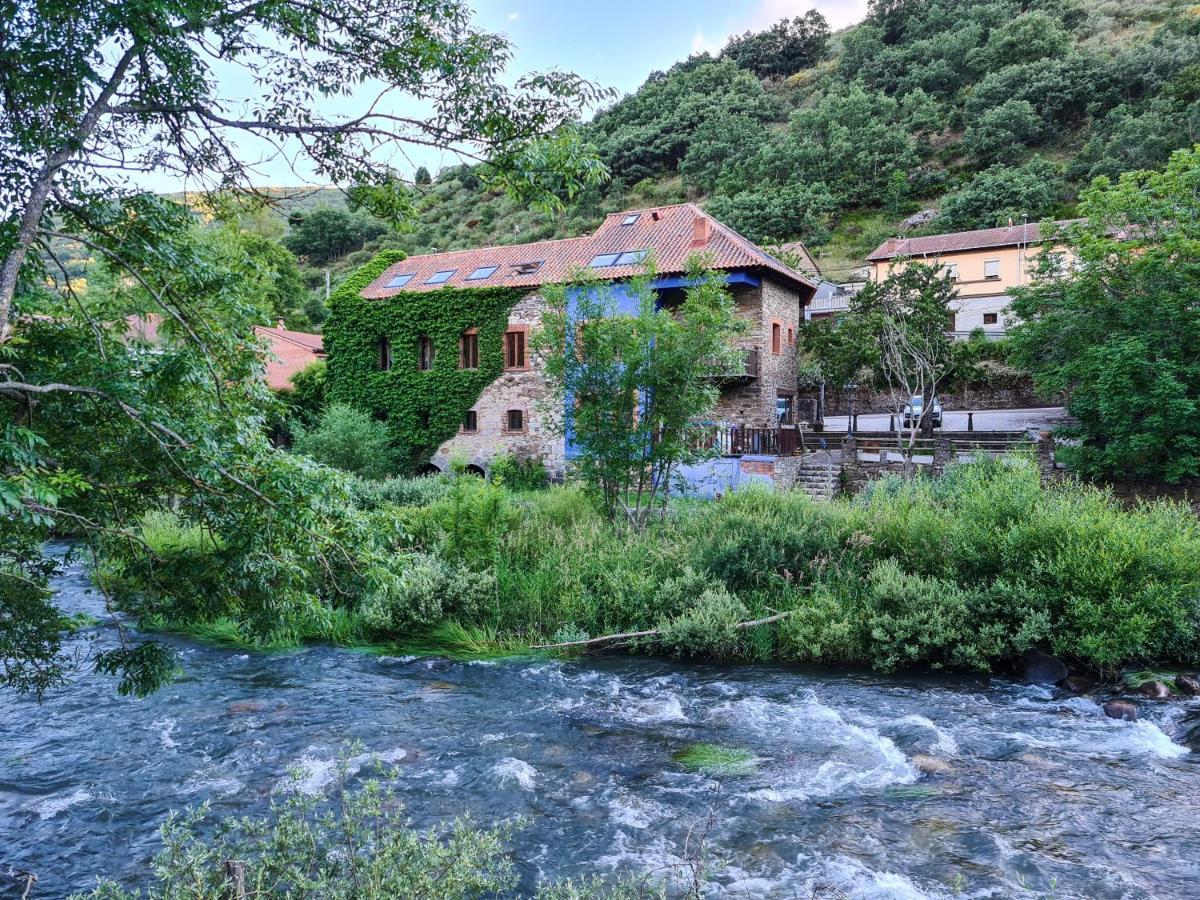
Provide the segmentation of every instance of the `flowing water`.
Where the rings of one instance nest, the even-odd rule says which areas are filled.
[[[525,889],[540,878],[630,870],[677,878],[689,833],[706,835],[713,897],[990,898],[1200,898],[1200,751],[1200,705],[1143,703],[1137,724],[1107,720],[1093,701],[1030,685],[986,679],[895,677],[762,666],[696,666],[644,660],[470,663],[373,655],[319,647],[280,653],[248,653],[180,639],[184,678],[144,700],[119,698],[111,680],[87,676],[42,704],[0,695],[0,886],[6,871],[29,870],[40,875],[35,897],[60,897],[107,874],[137,884],[157,846],[157,829],[167,812],[208,801],[221,813],[260,812],[297,769],[299,790],[325,792],[348,739],[397,767],[397,789],[416,824],[432,824],[465,812],[487,823],[522,815],[528,822],[513,841]],[[671,755],[698,741],[745,749],[758,757],[754,772],[717,778],[685,771]],[[80,566],[71,566],[56,582],[64,607],[94,611],[99,607]],[[912,761],[919,753],[945,762],[936,774],[921,774]],[[99,643],[115,639],[102,625]]]

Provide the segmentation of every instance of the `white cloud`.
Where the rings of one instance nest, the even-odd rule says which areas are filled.
[[[715,40],[710,40],[703,31],[697,30],[693,36],[691,44],[691,53],[696,54],[708,52],[714,55],[718,54],[722,48],[724,43],[724,39]]]
[[[508,21],[516,21],[519,17],[519,13],[514,11],[515,12],[509,12],[507,16]]]

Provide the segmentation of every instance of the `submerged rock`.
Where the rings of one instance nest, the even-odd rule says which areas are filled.
[[[1089,692],[1095,688],[1098,682],[1093,676],[1076,674],[1068,677],[1062,682],[1061,686],[1072,693],[1077,694],[1081,694]]]
[[[1200,678],[1190,675],[1180,674],[1174,680],[1176,689],[1182,694],[1189,696],[1196,696],[1200,695]]]
[[[1157,680],[1151,680],[1143,683],[1139,686],[1138,691],[1141,695],[1153,699],[1170,699],[1172,695],[1170,688],[1164,682]]]
[[[1067,678],[1069,673],[1066,665],[1056,658],[1038,651],[1031,650],[1026,652],[1022,658],[1022,666],[1024,678],[1031,683],[1048,684],[1057,684]]]
[[[1103,710],[1106,716],[1110,718],[1126,721],[1137,721],[1138,717],[1136,706],[1132,702],[1121,700],[1110,700],[1103,705]]]
[[[946,761],[936,757],[925,754],[914,754],[910,759],[911,764],[920,772],[927,775],[937,775],[949,773],[952,767]]]

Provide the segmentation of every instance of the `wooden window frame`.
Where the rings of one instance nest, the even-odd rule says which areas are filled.
[[[772,355],[781,355],[783,344],[783,322],[779,319],[770,319],[770,334],[769,338]]]
[[[459,428],[461,434],[477,434],[479,430],[478,427],[478,411],[474,409],[470,409],[464,415],[464,419]],[[474,417],[474,421],[471,427],[468,427],[469,417]]]
[[[507,409],[503,412],[501,434],[527,434],[529,426],[529,418],[527,409],[523,407],[512,407]],[[510,415],[515,412],[521,413],[521,426],[518,430],[510,427]]]
[[[983,325],[999,325],[999,313],[995,312],[983,312]],[[988,320],[990,316],[991,321]]]
[[[377,356],[377,370],[384,372],[391,371],[393,362],[392,350],[390,340],[385,336],[382,335],[377,338],[376,344]]]
[[[510,324],[505,331],[503,341],[504,365],[504,371],[513,372],[528,371],[530,367],[530,359],[529,336],[531,326],[527,324]],[[522,365],[509,366],[509,336],[516,334],[521,334],[522,358]]]
[[[473,371],[479,368],[478,328],[472,327],[464,330],[460,335],[459,344],[459,369]],[[474,337],[474,365],[467,365],[466,351],[467,337]]]
[[[435,365],[437,353],[436,347],[431,337],[427,335],[422,335],[418,337],[417,346],[417,367],[419,371],[432,371]],[[426,360],[425,349],[428,348],[428,365],[425,364]]]
[[[794,347],[796,342],[797,326],[796,324],[788,323],[786,330],[786,339],[788,347]]]
[[[796,403],[797,391],[782,389],[776,389],[776,416],[778,425],[789,426],[796,424]],[[787,421],[778,421],[777,415],[778,411],[778,399],[786,398],[790,400],[789,407],[790,414]]]

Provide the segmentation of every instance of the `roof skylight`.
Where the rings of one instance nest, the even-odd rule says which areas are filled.
[[[617,260],[622,254],[618,253],[609,253],[595,256],[590,262],[590,266],[595,268],[604,267],[615,265]]]
[[[625,216],[621,223],[622,226],[629,226],[637,222],[640,216],[638,213],[633,213]]]
[[[647,255],[647,250],[644,249],[640,250],[623,252],[619,255],[615,263],[617,265],[632,265],[639,264],[644,260]]]
[[[495,273],[500,268],[496,265],[481,266],[473,270],[465,279],[469,281],[486,279]]]
[[[408,273],[406,274],[400,274],[393,277],[386,283],[385,288],[399,288],[403,287],[414,278],[416,273]]]
[[[457,270],[456,269],[439,271],[430,276],[424,283],[427,284],[441,284],[446,282],[454,275]]]

